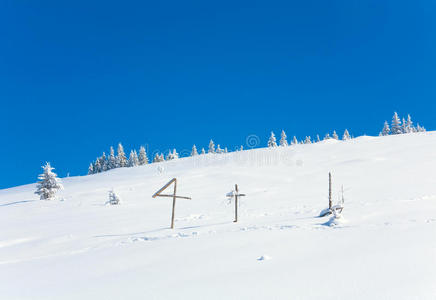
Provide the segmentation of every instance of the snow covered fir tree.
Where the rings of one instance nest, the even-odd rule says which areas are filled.
[[[393,135],[413,133],[420,132],[425,132],[426,130],[425,128],[419,125],[419,122],[416,127],[414,126],[410,115],[407,116],[407,120],[403,118],[402,121],[400,118],[397,113],[398,112],[395,112],[392,118],[391,125],[389,128],[389,123],[385,120],[383,128],[379,135],[382,136]]]
[[[139,165],[143,165],[148,164],[148,159],[146,151],[144,146],[141,146],[139,152],[138,161],[139,159]]]
[[[269,137],[268,144],[268,148],[272,148],[277,147],[276,138],[274,132],[271,132],[270,139]]]
[[[287,136],[284,130],[282,130],[281,134],[281,138],[279,142],[280,146],[288,146]]]
[[[37,189],[35,194],[39,195],[41,200],[48,200],[53,199],[57,191],[63,189],[63,184],[62,186],[60,179],[56,176],[58,175],[51,170],[55,169],[53,168],[48,161],[44,167],[43,165],[43,173],[38,176],[39,181],[37,184]]]

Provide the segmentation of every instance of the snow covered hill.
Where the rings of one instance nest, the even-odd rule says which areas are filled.
[[[361,137],[347,141],[328,140],[315,144],[255,150],[215,155],[204,155],[132,168],[117,169],[95,175],[62,179],[65,189],[58,194],[59,200],[42,201],[34,194],[35,184],[0,191],[0,299],[305,299],[436,299],[436,131],[383,137]],[[326,226],[327,218],[317,218],[318,213],[328,205],[328,174],[331,170],[333,177],[333,197],[337,203],[342,184],[345,191],[344,220],[337,226]],[[157,190],[174,177],[178,179],[177,194],[192,197],[192,200],[177,200],[175,230],[169,229],[171,213],[171,198],[150,198]],[[226,195],[236,183],[247,196],[241,199],[239,223],[233,223],[233,204],[229,204]],[[117,206],[104,205],[112,187],[122,199],[122,204]]]

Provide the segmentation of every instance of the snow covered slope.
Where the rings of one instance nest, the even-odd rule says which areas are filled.
[[[206,155],[133,168],[117,169],[96,175],[63,179],[65,190],[58,194],[64,200],[40,201],[34,193],[35,184],[0,191],[0,299],[323,299],[436,299],[436,132],[383,137],[362,137],[348,141],[331,140],[309,145],[299,145],[275,149],[262,149],[217,155]],[[334,201],[338,200],[341,184],[345,190],[344,222],[334,227],[323,225],[329,219],[316,217],[327,205],[328,171],[333,173]],[[170,230],[171,198],[151,199],[151,195],[173,177],[178,178],[178,195],[192,196],[192,200],[177,200],[175,230]],[[239,223],[233,223],[233,205],[228,203],[225,195],[232,190],[235,182],[247,196],[241,200]],[[105,206],[110,188],[115,189],[124,202],[118,206]]]

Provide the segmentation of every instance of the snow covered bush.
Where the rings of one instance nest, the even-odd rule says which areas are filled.
[[[39,195],[41,200],[48,200],[53,199],[57,191],[63,189],[63,187],[59,178],[57,178],[57,174],[51,171],[55,168],[53,168],[48,161],[45,166],[42,167],[44,171],[38,177],[39,180],[35,194]]]
[[[342,215],[342,209],[333,209],[332,207],[332,215],[330,218],[324,225],[331,226],[339,225],[343,223],[344,223],[345,220]]]
[[[107,203],[108,204],[113,205],[117,205],[121,204],[121,200],[119,196],[112,190],[110,190],[109,193],[109,199]]]

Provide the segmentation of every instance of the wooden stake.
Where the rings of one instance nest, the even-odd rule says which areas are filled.
[[[240,194],[239,191],[238,186],[239,185],[235,184],[235,190],[227,194],[227,197],[232,198],[234,198],[235,204],[235,218],[233,222],[238,222],[238,213],[239,197],[246,196],[245,194]]]
[[[238,186],[239,185],[235,184],[235,192],[236,190],[235,199],[235,218],[234,222],[236,223],[238,220]]]
[[[333,208],[332,207],[332,177],[330,171],[329,173],[329,209]]]
[[[175,210],[176,198],[177,181],[174,182],[173,200],[172,210],[171,225],[171,229],[175,228],[174,227]]]

